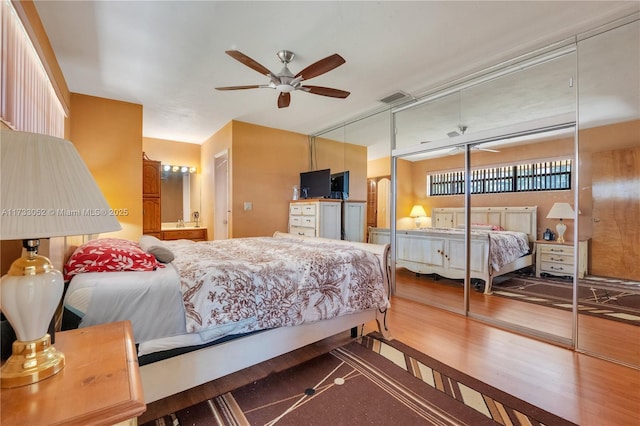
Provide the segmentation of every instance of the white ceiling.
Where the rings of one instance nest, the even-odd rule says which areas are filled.
[[[143,136],[201,144],[232,119],[307,134],[312,134],[384,106],[379,100],[400,90],[416,96],[430,88],[639,10],[640,2],[588,1],[387,1],[323,2],[288,1],[34,1],[71,92],[143,104]],[[268,79],[225,54],[228,49],[237,49],[276,73],[282,66],[275,54],[282,49],[292,50],[297,55],[289,66],[294,74],[311,63],[337,52],[347,60],[344,65],[311,80],[309,84],[338,88],[352,92],[347,99],[337,99],[300,92],[293,92],[290,108],[277,109],[277,91],[266,89],[217,92],[213,87],[268,83]]]

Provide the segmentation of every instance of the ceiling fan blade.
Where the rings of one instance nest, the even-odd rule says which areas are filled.
[[[350,92],[345,91],[337,89],[318,86],[302,86],[301,89],[308,92],[313,94],[331,97],[338,98],[345,98],[349,96]]]
[[[261,88],[261,85],[247,85],[243,86],[235,86],[219,87],[214,88],[217,90],[235,90],[250,89]]]
[[[482,151],[497,153],[501,151],[493,149],[478,147],[474,149],[476,149]]]
[[[305,68],[301,71],[296,74],[295,77],[301,77],[305,80],[307,80],[325,73],[338,67],[346,62],[341,56],[337,54],[333,54],[310,65]]]
[[[224,52],[228,54],[228,55],[250,68],[264,75],[275,78],[275,75],[268,69],[256,61],[244,54],[239,51],[235,50],[229,50]]]
[[[291,97],[289,92],[281,92],[278,98],[278,108],[284,108],[289,106]]]

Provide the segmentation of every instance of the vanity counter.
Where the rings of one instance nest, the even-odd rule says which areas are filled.
[[[187,226],[184,227],[178,228],[173,227],[171,228],[167,228],[163,227],[162,230],[160,240],[170,240],[187,239],[195,241],[207,241],[207,229],[201,227]]]

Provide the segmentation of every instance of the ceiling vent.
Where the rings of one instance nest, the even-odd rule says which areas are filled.
[[[414,98],[414,97],[407,93],[402,91],[398,91],[382,99],[379,101],[388,104],[397,104],[397,103],[415,99]]]

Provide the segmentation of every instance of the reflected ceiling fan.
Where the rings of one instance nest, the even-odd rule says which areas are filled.
[[[464,134],[469,127],[464,125],[459,125],[458,128],[459,132],[457,131],[448,132],[447,135],[451,138],[459,136]],[[475,145],[471,147],[472,150],[476,150],[496,153],[501,151],[497,150],[488,148],[484,148],[479,145]],[[463,153],[465,150],[465,146],[457,146],[448,152],[449,155],[454,155],[459,153]]]
[[[340,55],[336,54],[331,55],[308,66],[301,71],[294,75],[288,68],[288,64],[295,56],[293,52],[285,50],[278,51],[277,56],[284,65],[281,71],[277,74],[273,73],[268,69],[251,58],[236,50],[230,50],[225,52],[230,56],[248,67],[270,78],[269,84],[221,87],[216,87],[216,90],[237,90],[263,88],[269,88],[277,90],[279,94],[277,102],[278,108],[284,108],[290,105],[291,96],[290,93],[297,90],[319,95],[337,98],[346,98],[351,93],[349,92],[337,89],[310,85],[303,85],[303,81],[316,77],[334,69],[346,62]]]

